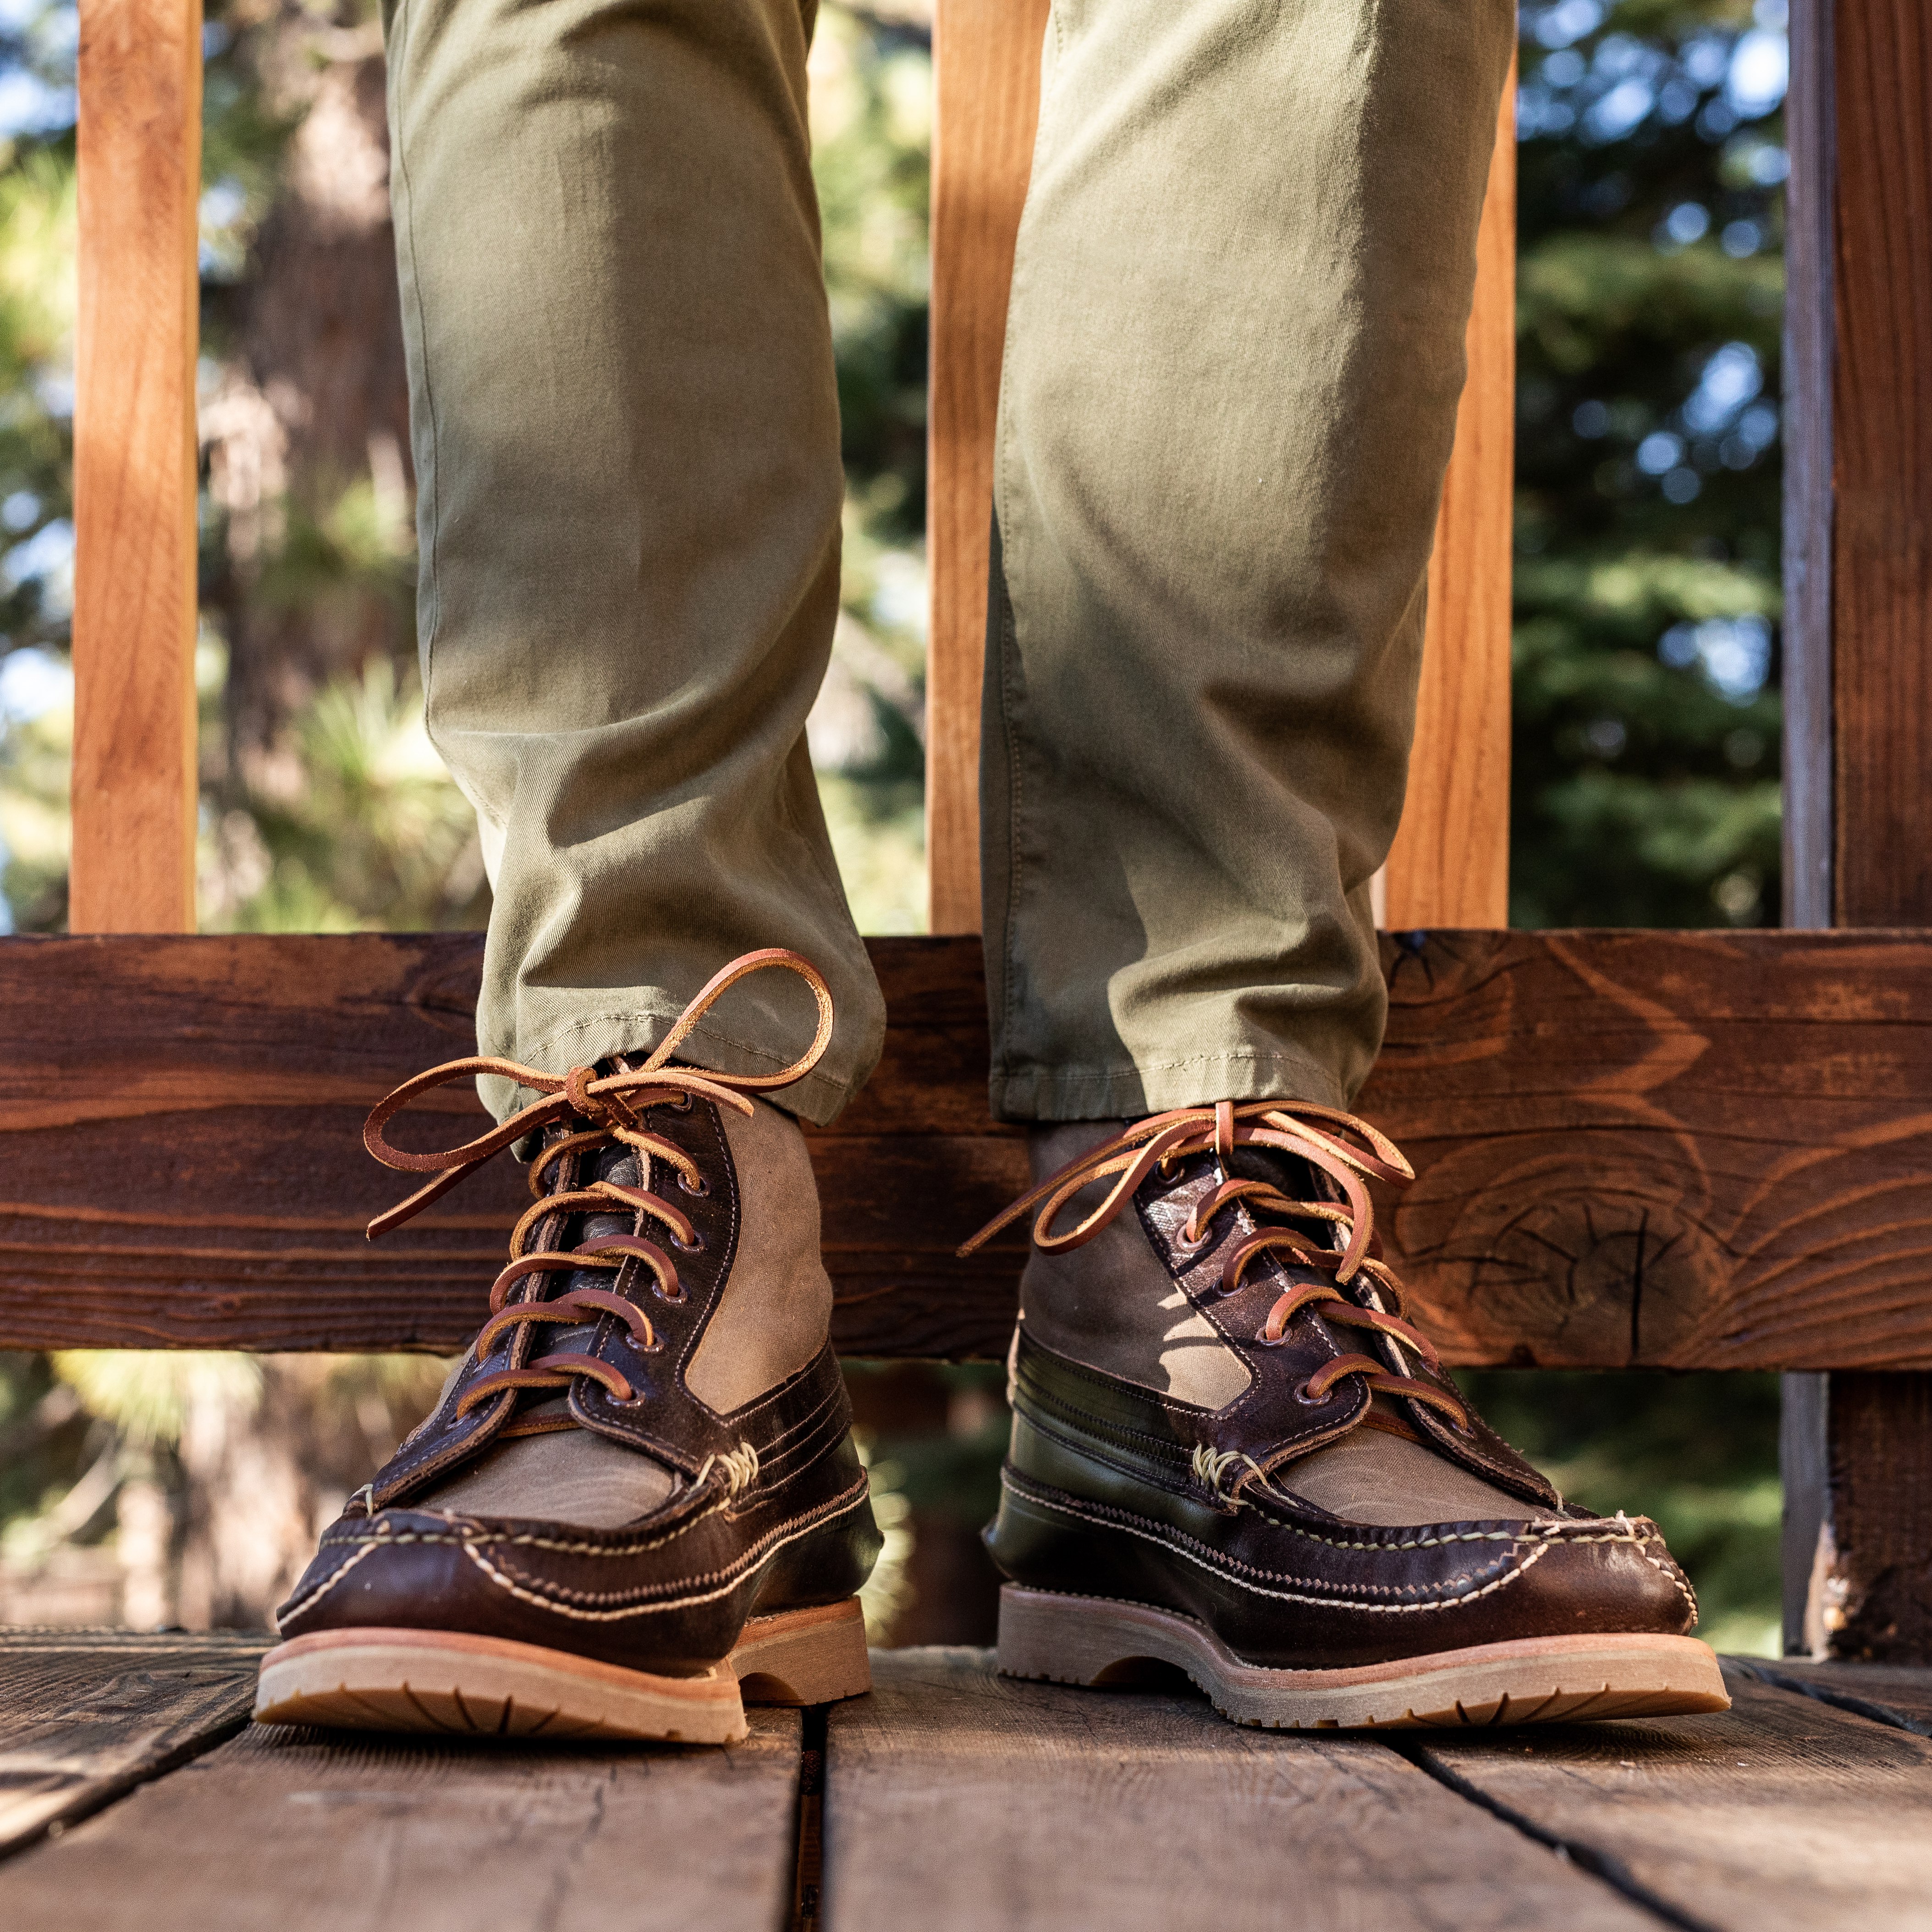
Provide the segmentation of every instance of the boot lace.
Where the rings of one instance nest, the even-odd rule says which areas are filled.
[[[784,1088],[804,1078],[820,1060],[832,1036],[834,1008],[824,980],[805,958],[784,949],[766,949],[744,955],[719,971],[691,1001],[658,1048],[640,1065],[604,1075],[582,1065],[560,1077],[499,1057],[472,1055],[430,1069],[394,1089],[368,1115],[362,1137],[370,1154],[389,1168],[435,1177],[367,1226],[371,1240],[407,1221],[502,1149],[561,1120],[587,1122],[544,1148],[530,1165],[528,1182],[535,1204],[520,1217],[509,1238],[509,1259],[490,1290],[490,1315],[472,1346],[479,1366],[506,1340],[532,1325],[579,1325],[608,1314],[623,1321],[640,1350],[653,1353],[661,1345],[644,1308],[612,1289],[582,1286],[550,1298],[543,1277],[640,1263],[659,1300],[674,1306],[687,1298],[670,1249],[693,1254],[703,1243],[688,1213],[653,1187],[653,1167],[661,1166],[686,1197],[702,1198],[710,1186],[692,1155],[646,1125],[642,1114],[655,1105],[686,1111],[699,1097],[750,1116],[750,1093]],[[778,1073],[759,1076],[724,1074],[670,1064],[671,1056],[725,991],[751,974],[770,968],[784,968],[805,980],[817,1002],[817,1032],[806,1052]],[[419,1154],[393,1146],[384,1132],[389,1121],[422,1093],[483,1073],[508,1078],[542,1096],[488,1132],[454,1148]],[[620,1402],[633,1399],[632,1384],[617,1367],[590,1354],[565,1349],[481,1375],[466,1386],[456,1406],[459,1416],[508,1390],[567,1388],[575,1376],[590,1376]],[[566,1158],[621,1144],[638,1154],[639,1186],[603,1180],[578,1188],[552,1178]],[[632,1231],[590,1237],[568,1248],[560,1243],[570,1214],[628,1212]],[[517,1435],[577,1425],[560,1418],[503,1432]],[[541,1227],[550,1240],[532,1247]]]
[[[1184,1160],[1212,1151],[1220,1163],[1222,1180],[1196,1204],[1179,1238],[1184,1250],[1212,1245],[1214,1220],[1230,1207],[1244,1204],[1256,1229],[1231,1246],[1222,1264],[1218,1291],[1223,1298],[1239,1290],[1250,1267],[1266,1256],[1332,1276],[1332,1280],[1289,1282],[1253,1338],[1262,1346],[1281,1346],[1297,1314],[1313,1308],[1324,1321],[1375,1333],[1412,1352],[1435,1375],[1442,1372],[1436,1348],[1406,1316],[1406,1295],[1399,1278],[1382,1259],[1368,1180],[1403,1186],[1414,1180],[1414,1171],[1394,1144],[1370,1124],[1340,1110],[1305,1103],[1222,1102],[1154,1114],[1072,1160],[1003,1210],[958,1250],[966,1257],[1037,1205],[1032,1239],[1042,1252],[1064,1253],[1089,1242],[1114,1220],[1150,1172],[1171,1178]],[[1382,1360],[1353,1352],[1330,1360],[1304,1383],[1299,1393],[1319,1402],[1344,1376],[1361,1374],[1372,1391],[1429,1406],[1464,1434],[1471,1428],[1466,1407],[1448,1390],[1410,1375],[1391,1373]],[[1241,1146],[1275,1148],[1298,1156],[1338,1185],[1346,1202],[1292,1200],[1271,1181],[1234,1176],[1232,1156]],[[1118,1177],[1103,1199],[1072,1227],[1057,1232],[1055,1222],[1076,1195],[1111,1176]],[[1360,1300],[1343,1292],[1353,1283]]]

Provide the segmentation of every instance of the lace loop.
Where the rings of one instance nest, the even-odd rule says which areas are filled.
[[[1333,1282],[1292,1282],[1276,1300],[1256,1338],[1263,1346],[1281,1346],[1294,1317],[1312,1308],[1324,1320],[1371,1332],[1413,1352],[1432,1373],[1441,1373],[1440,1356],[1424,1333],[1402,1318],[1406,1298],[1399,1280],[1382,1261],[1367,1180],[1407,1185],[1414,1172],[1394,1144],[1367,1122],[1336,1109],[1309,1103],[1221,1102],[1152,1115],[1075,1158],[1004,1209],[957,1251],[963,1258],[1036,1208],[1032,1240],[1043,1252],[1066,1252],[1096,1238],[1115,1217],[1155,1166],[1170,1173],[1182,1160],[1211,1152],[1222,1178],[1191,1210],[1179,1238],[1189,1250],[1208,1246],[1213,1220],[1228,1207],[1244,1206],[1253,1217],[1271,1217],[1232,1245],[1222,1263],[1217,1290],[1223,1297],[1238,1292],[1252,1262],[1270,1256],[1333,1275]],[[1424,1403],[1468,1432],[1468,1411],[1454,1396],[1414,1376],[1392,1374],[1381,1360],[1352,1352],[1328,1362],[1304,1387],[1312,1400],[1322,1400],[1343,1376],[1362,1375],[1371,1391]],[[1346,1203],[1292,1200],[1271,1181],[1234,1174],[1232,1156],[1243,1146],[1280,1150],[1301,1159],[1340,1188]],[[1110,1178],[1114,1183],[1102,1201],[1069,1230],[1055,1232],[1060,1214],[1080,1193]],[[1316,1222],[1340,1245],[1325,1246],[1294,1222]],[[1368,1286],[1368,1300],[1359,1303],[1341,1291],[1358,1280]]]
[[[689,1160],[668,1142],[640,1133],[628,1096],[652,1090],[694,1094],[749,1115],[752,1105],[745,1094],[794,1084],[815,1067],[830,1042],[834,1015],[829,990],[817,969],[799,955],[782,949],[766,949],[743,956],[718,972],[689,1003],[664,1039],[640,1068],[599,1077],[592,1067],[577,1067],[561,1078],[496,1056],[472,1055],[430,1069],[397,1087],[371,1111],[364,1126],[364,1144],[373,1157],[398,1172],[433,1174],[437,1178],[368,1225],[371,1240],[406,1221],[501,1149],[573,1113],[622,1139],[655,1140],[652,1150],[675,1164]],[[775,1075],[733,1075],[669,1066],[670,1056],[726,991],[753,973],[776,967],[803,978],[814,994],[818,1018],[812,1043],[797,1060]],[[456,1081],[484,1076],[505,1078],[543,1096],[488,1132],[454,1148],[419,1154],[393,1146],[383,1131],[390,1120],[418,1095]]]
[[[508,1261],[491,1286],[488,1319],[472,1348],[478,1365],[502,1340],[544,1324],[580,1325],[612,1317],[623,1322],[638,1349],[653,1352],[659,1344],[648,1315],[616,1288],[578,1287],[546,1300],[542,1276],[610,1270],[620,1285],[625,1268],[641,1262],[664,1302],[682,1303],[687,1294],[670,1256],[642,1232],[647,1220],[668,1228],[672,1242],[690,1253],[704,1245],[691,1216],[650,1187],[652,1161],[676,1173],[681,1190],[693,1198],[708,1196],[710,1186],[688,1152],[645,1126],[642,1114],[660,1104],[686,1111],[699,1098],[750,1115],[749,1093],[770,1091],[800,1081],[818,1064],[831,1040],[834,1010],[826,982],[807,960],[784,949],[767,949],[744,955],[712,976],[643,1064],[606,1074],[582,1065],[559,1077],[496,1056],[471,1056],[430,1069],[398,1086],[370,1112],[363,1130],[365,1148],[388,1168],[434,1178],[368,1226],[370,1240],[408,1220],[504,1147],[562,1120],[588,1122],[538,1153],[528,1172],[533,1202],[511,1232]],[[813,1040],[803,1054],[776,1075],[734,1075],[670,1064],[670,1057],[724,992],[753,973],[774,967],[795,973],[812,990],[818,1014]],[[509,1080],[541,1096],[491,1130],[455,1148],[422,1154],[394,1147],[384,1132],[388,1122],[416,1097],[436,1088],[484,1074]],[[501,1395],[568,1388],[578,1376],[598,1382],[614,1401],[636,1400],[630,1381],[614,1366],[591,1354],[562,1350],[480,1375],[464,1389],[455,1406],[459,1417]],[[576,1157],[615,1144],[640,1154],[640,1186],[600,1179],[572,1186]],[[584,1238],[572,1247],[529,1246],[546,1225],[559,1242],[566,1216],[628,1212],[631,1230]],[[574,1422],[544,1418],[530,1427],[576,1426]],[[530,1298],[510,1303],[513,1290]]]

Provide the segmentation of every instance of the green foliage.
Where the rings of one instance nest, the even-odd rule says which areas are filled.
[[[206,930],[308,932],[435,929],[474,925],[486,890],[474,814],[453,783],[428,737],[414,674],[399,681],[386,658],[371,659],[359,678],[328,686],[299,715],[286,754],[269,762],[239,808],[216,820],[202,842],[202,924]]]
[[[1782,293],[1780,0],[1565,0],[1525,8],[1520,221],[1518,498],[1512,922],[1520,926],[1756,924],[1777,918],[1779,847],[1775,629],[1779,605],[1777,388]]]

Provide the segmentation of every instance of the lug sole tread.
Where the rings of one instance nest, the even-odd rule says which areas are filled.
[[[1714,1652],[1692,1637],[1618,1634],[1527,1639],[1408,1658],[1388,1664],[1331,1670],[1274,1669],[1246,1664],[1193,1619],[1150,1606],[1007,1586],[1002,1590],[998,1668],[1006,1676],[1092,1688],[1131,1682],[1150,1664],[1181,1670],[1224,1718],[1247,1727],[1288,1730],[1454,1729],[1720,1712],[1730,1705]]]
[[[729,1657],[700,1676],[680,1678],[631,1670],[536,1646],[456,1632],[392,1629],[332,1630],[291,1640],[262,1659],[254,1715],[258,1723],[481,1738],[565,1739],[610,1738],[694,1744],[729,1744],[748,1735],[745,1703],[817,1704],[863,1694],[871,1684],[862,1615],[856,1600],[750,1620]]]

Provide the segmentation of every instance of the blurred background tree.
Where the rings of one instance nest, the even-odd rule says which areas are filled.
[[[1785,26],[1783,0],[1538,0],[1522,8],[1514,898],[1515,924],[1749,925],[1774,921],[1778,902],[1778,388]],[[204,274],[201,919],[207,930],[416,929],[480,925],[489,901],[472,820],[423,734],[414,653],[412,493],[388,211],[379,27],[366,0],[212,0],[208,35]],[[426,1402],[440,1371],[424,1362],[159,1357],[0,1358],[0,1617],[259,1621],[314,1529]],[[925,406],[931,0],[826,1],[812,55],[812,115],[848,472],[845,586],[831,671],[809,730],[834,841],[862,927],[909,932],[922,924]],[[56,0],[0,0],[0,921],[19,931],[58,931],[64,921],[74,14]],[[1656,1513],[1702,1586],[1709,1635],[1733,1648],[1775,1647],[1777,1390],[1768,1377],[1564,1376],[1511,1371],[1469,1378],[1492,1415],[1580,1499]],[[994,1499],[1004,1416],[998,1370],[855,1365],[851,1377],[893,1537],[869,1610],[900,1640],[983,1640],[994,1581],[976,1535]]]

